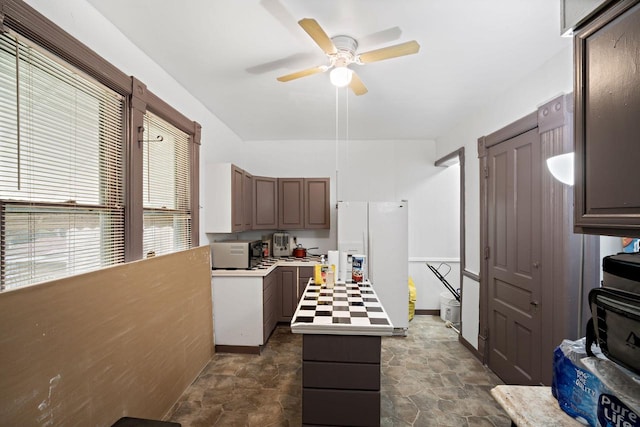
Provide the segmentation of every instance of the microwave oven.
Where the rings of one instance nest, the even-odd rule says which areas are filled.
[[[225,240],[211,243],[211,250],[212,268],[217,269],[249,269],[255,266],[261,262],[262,254],[262,240]]]

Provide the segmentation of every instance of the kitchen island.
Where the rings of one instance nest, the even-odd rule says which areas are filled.
[[[291,332],[303,334],[302,425],[325,425],[380,426],[380,383],[381,337],[393,335],[393,325],[369,282],[359,283],[337,283],[332,287],[316,284],[310,280],[295,312],[291,324]]]

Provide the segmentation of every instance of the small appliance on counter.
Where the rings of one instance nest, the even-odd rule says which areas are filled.
[[[290,256],[292,253],[291,248],[290,237],[289,233],[283,232],[273,232],[273,238],[272,255],[275,257],[286,256]]]
[[[212,267],[215,269],[249,269],[260,263],[263,255],[263,249],[262,240],[225,240],[211,243],[211,249]]]

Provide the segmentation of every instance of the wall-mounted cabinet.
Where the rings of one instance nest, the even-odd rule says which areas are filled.
[[[246,171],[243,171],[243,175],[242,198],[243,202],[242,217],[243,224],[242,229],[245,230],[249,230],[253,229],[253,220],[254,190],[254,177]]]
[[[637,184],[637,172],[640,165],[640,73],[638,69],[638,53],[640,49],[640,0],[625,0],[612,3],[577,32],[574,39],[575,65],[575,139],[576,143],[575,178],[575,232],[590,234],[603,234],[623,236],[640,236],[640,188]]]
[[[330,182],[328,178],[304,178],[304,229],[330,229],[330,214],[329,203],[330,187],[329,189]]]
[[[254,199],[253,208],[253,229],[260,230],[269,230],[278,228],[278,187],[277,178],[263,177],[255,176],[253,179]]]
[[[243,231],[246,226],[244,211],[246,203],[245,190],[245,183],[251,182],[251,175],[246,174],[244,170],[230,163],[210,163],[205,166],[205,174],[206,178],[204,204],[205,208],[204,219],[205,232],[214,233],[229,233]],[[252,187],[249,187],[249,194],[252,195]]]
[[[279,202],[279,213],[278,228],[283,229],[330,229],[330,214],[329,203],[330,195],[330,178],[278,178]]]
[[[206,165],[205,174],[206,178],[204,203],[205,207],[204,217],[205,233],[233,233],[251,230],[265,230],[326,229],[330,228],[329,204],[330,178],[277,178],[256,176],[230,163],[211,163]]]
[[[303,178],[278,178],[278,184],[279,198],[278,227],[281,229],[300,229],[304,228],[304,185]]]

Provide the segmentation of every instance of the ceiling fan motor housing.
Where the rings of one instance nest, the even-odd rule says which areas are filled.
[[[337,53],[333,56],[332,61],[334,66],[346,66],[351,63],[356,62],[356,58],[355,53],[357,49],[358,45],[357,41],[352,37],[344,35],[339,35],[332,38],[331,39],[337,49]]]

